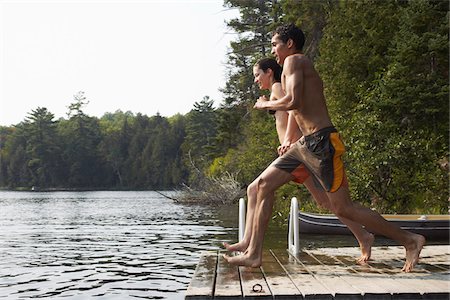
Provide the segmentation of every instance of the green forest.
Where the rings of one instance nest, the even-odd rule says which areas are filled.
[[[238,9],[240,17],[227,21],[228,28],[237,37],[228,45],[226,82],[221,89],[224,99],[199,98],[189,113],[165,117],[158,114],[154,116],[118,111],[105,114],[100,118],[87,115],[84,111],[90,100],[82,91],[75,94],[67,112],[67,118],[56,119],[46,107],[36,107],[17,125],[0,127],[0,187],[6,189],[79,189],[168,190],[187,185],[195,189],[200,176],[218,179],[231,174],[243,189],[276,157],[278,144],[273,117],[267,113],[254,110],[252,106],[261,93],[253,82],[252,67],[259,58],[270,56],[271,33],[279,24],[294,23],[304,30],[307,40],[303,51],[313,61],[324,82],[326,99],[333,122],[343,136],[347,151],[344,157],[353,199],[384,213],[448,213],[449,164],[449,1],[405,0],[352,0],[277,0],[263,1],[224,0],[224,9]],[[303,200],[303,208],[315,208],[302,186],[287,183],[276,195],[280,199],[296,196]],[[281,210],[289,201],[278,201],[276,209]]]

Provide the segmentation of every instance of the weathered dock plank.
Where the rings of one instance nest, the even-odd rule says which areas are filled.
[[[396,274],[387,265],[381,264],[376,268],[374,268],[368,264],[366,265],[362,265],[356,264],[355,260],[353,256],[333,256],[333,258],[339,262],[345,267],[353,270],[358,273],[360,277],[377,286],[382,286],[384,290],[388,293],[393,297],[398,294],[410,294],[412,290],[410,286],[401,281],[393,279],[392,275]],[[313,252],[317,252],[327,254],[321,251],[323,249],[318,249]],[[417,290],[413,290],[413,294],[417,295],[420,292]],[[370,297],[365,295],[365,299]]]
[[[273,255],[269,252],[264,252],[262,265],[261,269],[265,277],[274,299],[298,299],[302,296],[300,292],[295,285],[283,267],[279,263]]]
[[[450,257],[450,252],[444,252],[449,250],[449,247],[435,246],[425,246],[421,253],[421,257],[426,256],[428,259],[420,259],[419,264],[415,267],[414,272],[409,273],[399,272],[392,273],[392,278],[402,282],[409,287],[419,291],[420,294],[432,294],[438,291],[450,291],[449,286],[449,271],[444,267]],[[397,270],[401,269],[404,263],[403,258],[405,254],[404,248],[396,246],[382,249],[376,248],[372,256],[374,261],[379,261],[382,263],[393,266]],[[440,264],[431,263],[434,259],[439,259]],[[433,255],[437,257],[433,258],[432,259]]]
[[[306,252],[302,252],[295,256],[295,257],[300,263],[304,264],[309,273],[313,274],[315,278],[321,282],[329,290],[331,290],[334,297],[334,299],[362,299],[362,291],[355,287],[351,285],[341,278],[335,274],[328,268],[324,268],[324,264],[319,262],[312,257]]]
[[[406,299],[421,297],[420,290],[411,285],[409,281],[401,279],[395,276],[403,273],[391,271],[394,269],[386,265],[381,263],[374,267],[371,264],[363,265],[356,264],[353,256],[344,256],[333,256],[335,260],[341,262],[343,266],[355,270],[361,277],[377,286],[381,287],[391,294],[391,299],[401,299],[402,297]],[[319,253],[322,249],[318,249]],[[366,294],[365,297],[370,298]]]
[[[241,297],[242,293],[241,282],[240,283],[239,271],[237,266],[230,265],[223,257],[222,253],[219,253],[218,258],[217,270],[216,274],[216,284],[214,296],[215,299],[236,299]]]
[[[242,294],[245,299],[272,299],[272,294],[266,281],[263,273],[260,268],[239,267],[240,276],[241,280],[242,288]]]
[[[340,248],[342,249],[327,248],[317,249],[309,252],[316,253],[316,257],[322,255],[332,257],[340,263],[362,275],[361,277],[371,281],[387,290],[392,296],[392,298],[407,298],[407,294],[410,298],[414,298],[421,294],[423,298],[438,299],[449,299],[450,287],[450,281],[449,274],[444,268],[436,268],[429,264],[420,263],[415,269],[414,272],[406,273],[400,271],[404,263],[400,259],[405,253],[398,247],[375,247],[373,250],[372,260],[366,265],[359,265],[354,262],[353,255],[357,254],[354,248]],[[433,253],[442,257],[443,252],[436,252]],[[440,250],[445,252],[449,248],[441,248]],[[346,253],[350,254],[350,256],[342,255]],[[428,255],[425,248],[424,254]],[[351,250],[354,253],[347,253]]]
[[[364,300],[397,299],[423,299],[446,300],[450,299],[450,246],[427,246],[423,249],[419,265],[410,273],[401,272],[404,255],[404,248],[395,246],[383,247],[372,247],[372,258],[367,265],[358,265],[355,260],[360,254],[358,248],[322,248],[303,251],[295,256],[284,250],[271,250],[263,252],[263,260],[261,268],[248,268],[231,266],[224,260],[220,251],[208,252],[203,252],[186,294],[186,299],[323,299],[360,299]]]
[[[312,257],[324,267],[324,271],[328,270],[331,273],[337,276],[350,285],[359,291],[364,299],[391,299],[391,293],[384,286],[379,284],[375,284],[372,280],[368,280],[367,276],[362,276],[355,270],[343,264],[338,260],[325,254],[321,254],[317,252],[309,251],[304,251]],[[327,264],[323,263],[327,261]]]
[[[309,273],[302,263],[298,262],[295,257],[286,251],[280,250],[270,250],[280,265],[285,269],[289,276],[300,292],[304,299],[317,299],[324,300],[333,298],[332,292],[328,289],[319,281],[311,274]]]
[[[202,252],[200,258],[200,259],[185,295],[185,299],[194,300],[207,299],[211,299],[214,295],[214,289],[216,273],[217,261],[217,253],[215,250],[210,252]]]

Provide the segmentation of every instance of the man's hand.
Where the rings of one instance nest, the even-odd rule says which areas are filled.
[[[291,142],[289,141],[284,141],[282,145],[279,146],[277,150],[278,150],[278,153],[280,156],[287,152],[291,146]]]
[[[255,109],[258,109],[262,110],[267,108],[265,108],[265,104],[268,100],[269,101],[265,95],[261,96],[257,99],[257,101],[254,106]]]

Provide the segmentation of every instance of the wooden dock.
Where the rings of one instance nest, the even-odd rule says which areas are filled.
[[[446,299],[450,299],[450,245],[441,245],[437,246],[425,246],[422,252],[420,262],[411,274],[401,272],[404,256],[404,248],[395,246],[385,247],[373,247],[372,252],[372,259],[367,266],[356,265],[355,260],[360,254],[358,248],[322,248],[311,250],[305,250],[298,255],[294,256],[284,250],[269,250],[264,252],[263,261],[261,268],[231,267],[222,257],[222,251],[203,252],[184,299]]]

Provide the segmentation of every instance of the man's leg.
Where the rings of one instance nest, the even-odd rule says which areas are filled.
[[[262,260],[262,249],[264,237],[272,212],[274,201],[274,193],[279,187],[293,179],[293,176],[289,173],[281,170],[271,165],[262,173],[259,179],[258,184],[256,207],[252,228],[252,234],[248,248],[244,253],[238,256],[230,257],[224,254],[224,258],[231,264],[251,267],[260,267]]]
[[[404,246],[406,250],[406,259],[405,264],[402,270],[406,272],[410,272],[418,261],[420,253],[425,243],[425,239],[423,236],[406,231],[395,225],[385,220],[380,214],[357,203],[351,202],[349,190],[347,186],[342,186],[335,192],[331,193],[327,193],[328,197],[331,201],[334,213],[339,217],[350,219],[352,221],[363,225],[368,229],[375,233],[383,235],[398,242]]]
[[[367,262],[370,258],[371,254],[371,248],[373,244],[374,240],[374,235],[366,230],[359,224],[352,221],[346,218],[338,216],[339,220],[348,227],[358,241],[361,251],[361,256],[357,260],[357,262],[362,264]],[[326,192],[321,187],[317,187],[313,179],[310,175],[303,183],[319,206],[323,207],[333,212],[333,208],[328,197]]]
[[[247,205],[246,222],[243,240],[231,245],[225,242],[223,244],[225,248],[229,251],[237,251],[244,252],[247,248],[250,242],[252,234],[253,219],[254,219],[257,196],[257,188],[258,182],[260,177],[258,177],[247,187]]]

